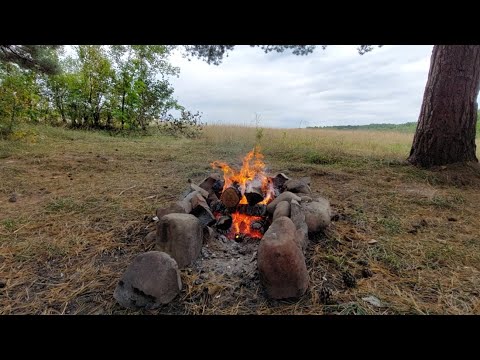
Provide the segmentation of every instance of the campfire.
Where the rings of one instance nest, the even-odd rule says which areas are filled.
[[[246,281],[245,276],[252,276],[252,272],[257,272],[268,297],[276,299],[297,298],[305,294],[309,283],[305,254],[310,234],[322,231],[329,225],[331,218],[330,204],[328,200],[311,192],[309,177],[293,179],[280,172],[273,177],[267,174],[264,157],[257,146],[243,158],[242,165],[236,168],[220,161],[214,161],[211,165],[214,170],[220,170],[224,173],[213,172],[197,185],[190,181],[188,192],[180,200],[156,209],[156,230],[149,233],[145,241],[155,241],[157,250],[138,255],[119,281],[114,296],[124,307],[157,307],[173,300],[182,289],[182,285],[179,270],[189,267],[219,271],[230,279],[237,277],[239,283]]]
[[[223,171],[223,179],[216,183],[216,188],[222,188],[216,195],[220,200],[212,201],[210,205],[214,207],[214,215],[217,220],[216,228],[225,231],[227,237],[241,243],[246,238],[261,238],[268,227],[269,221],[266,216],[267,211],[265,207],[279,194],[279,190],[274,188],[274,178],[267,176],[266,171],[266,166],[263,160],[264,156],[261,154],[260,150],[257,146],[244,157],[242,166],[238,171],[233,168],[224,162],[216,161],[211,164],[214,169],[218,168]]]

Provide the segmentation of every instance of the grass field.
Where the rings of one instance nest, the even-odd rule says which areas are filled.
[[[113,137],[106,134],[46,127],[27,128],[29,135],[17,141],[0,140],[0,314],[98,314],[165,313],[167,309],[139,312],[125,310],[115,303],[112,294],[119,278],[134,256],[155,247],[142,239],[154,227],[150,220],[156,208],[178,198],[187,187],[187,179],[198,181],[211,171],[210,162],[220,160],[235,164],[259,141],[271,174],[281,171],[295,177],[312,176],[312,191],[328,198],[339,216],[326,233],[311,244],[307,254],[311,283],[306,295],[298,301],[268,301],[263,298],[253,306],[240,294],[235,303],[223,303],[219,300],[198,304],[193,295],[198,291],[188,270],[181,271],[184,287],[178,299],[183,305],[176,313],[203,314],[480,314],[480,231],[477,226],[480,209],[480,179],[474,169],[451,166],[433,171],[420,170],[405,163],[413,137],[412,133],[313,129],[292,130],[247,128],[232,126],[208,126],[200,139],[176,139],[159,135],[140,137]],[[334,290],[332,303],[326,306],[319,301],[319,290],[328,281]],[[341,273],[347,270],[358,277],[358,286],[352,289],[343,287]],[[357,276],[366,262],[374,275],[367,279]],[[383,306],[377,307],[361,299],[372,295],[381,300]],[[17,194],[17,202],[8,201],[13,192]]]

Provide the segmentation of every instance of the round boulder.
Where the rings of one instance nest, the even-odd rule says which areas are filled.
[[[329,201],[325,198],[319,197],[316,201],[308,202],[302,202],[301,205],[304,211],[305,215],[305,221],[308,227],[308,232],[316,232],[324,230],[330,223],[331,219],[331,209]]]
[[[179,270],[176,261],[166,253],[157,251],[150,251],[137,256],[126,270],[118,283],[113,296],[121,306],[128,308],[141,308],[154,309],[173,300],[181,290],[182,286]]]
[[[296,228],[291,219],[287,217],[279,217],[271,225],[260,242],[257,255],[257,263],[261,280],[267,291],[269,297],[276,299],[295,298],[302,296],[308,287],[309,278],[303,253],[295,238],[296,234]]]

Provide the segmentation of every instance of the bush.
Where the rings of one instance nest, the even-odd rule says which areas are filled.
[[[195,114],[187,110],[182,110],[180,118],[175,118],[170,114],[160,121],[159,125],[159,129],[164,133],[172,136],[179,137],[183,136],[189,138],[196,138],[200,136],[203,130],[204,125],[201,121],[201,113],[197,112]]]

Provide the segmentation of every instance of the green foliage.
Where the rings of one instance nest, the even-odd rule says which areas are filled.
[[[225,56],[228,56],[228,52],[234,49],[235,45],[185,45],[184,47],[187,54],[198,58],[204,60],[209,64],[219,65]],[[290,49],[294,55],[307,55],[315,51],[316,45],[250,45],[253,47],[259,47],[266,53],[274,51],[280,53]],[[360,45],[357,49],[360,55],[362,55],[373,50],[373,45]],[[329,45],[321,45],[323,50]],[[380,48],[383,45],[379,45]]]
[[[0,68],[0,136],[3,137],[10,135],[18,124],[23,121],[37,118],[40,100],[40,93],[35,74],[21,69],[17,66],[13,64],[3,64]]]
[[[0,45],[0,62],[5,63],[12,63],[17,65],[21,68],[47,74],[55,74],[60,72],[60,68],[58,62],[58,55],[56,51],[62,46],[59,45]]]
[[[184,110],[173,97],[174,90],[168,80],[168,76],[178,76],[179,69],[169,64],[168,57],[172,47],[160,45],[115,45],[111,46],[93,45],[80,45],[74,47],[75,53],[58,60],[54,51],[49,48],[24,47],[33,55],[29,55],[24,51],[22,56],[36,56],[56,60],[62,71],[45,71],[41,73],[24,69],[33,69],[32,64],[20,68],[12,57],[5,59],[0,57],[0,135],[5,136],[13,133],[16,125],[23,121],[80,128],[134,131],[140,130],[144,131],[153,123],[167,118],[167,113],[171,110]],[[184,112],[179,120],[168,117],[172,132],[189,136],[198,133],[198,129],[191,133],[199,119]],[[6,52],[0,45],[0,51]]]
[[[160,121],[158,126],[160,130],[164,133],[172,136],[179,137],[195,138],[200,136],[202,132],[204,124],[201,121],[201,115],[199,112],[195,113],[185,110],[181,110],[181,116],[178,118],[176,118],[171,115],[166,116],[162,121]]]

